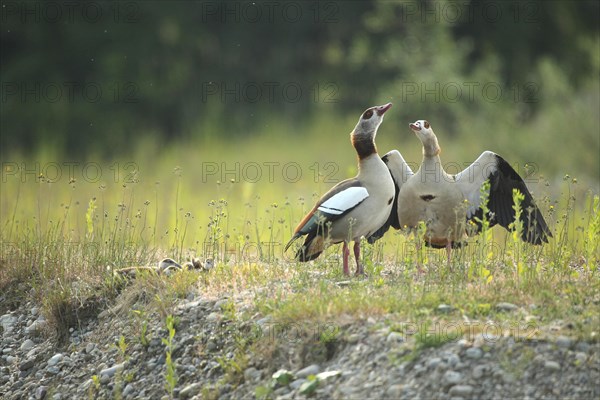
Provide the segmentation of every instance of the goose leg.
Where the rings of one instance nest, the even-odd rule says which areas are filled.
[[[349,251],[348,244],[345,240],[343,243],[343,271],[344,275],[349,275],[348,261],[349,255]]]
[[[452,244],[449,240],[446,245],[447,260],[448,266],[450,269],[451,271],[451,258]]]
[[[360,241],[355,241],[354,244],[354,254],[356,262],[357,267],[356,270],[355,275],[359,276],[360,275],[364,275],[364,270],[362,265],[360,262]]]
[[[421,250],[422,246],[420,241],[417,241],[415,245],[416,253],[416,263],[418,275],[423,275],[425,272],[421,260],[420,261],[421,255]]]

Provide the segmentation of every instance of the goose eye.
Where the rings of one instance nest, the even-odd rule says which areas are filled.
[[[427,129],[429,129],[430,125],[428,121],[425,121],[424,123],[424,127]]]
[[[366,111],[363,116],[363,119],[370,119],[372,117],[373,113],[374,112],[370,109]]]

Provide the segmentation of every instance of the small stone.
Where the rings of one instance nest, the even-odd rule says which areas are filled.
[[[429,359],[426,363],[426,364],[428,368],[433,369],[437,367],[441,362],[442,361],[441,358],[437,357],[436,357]]]
[[[575,347],[576,350],[582,352],[586,353],[589,351],[590,345],[586,342],[578,342]]]
[[[228,306],[231,302],[231,300],[229,299],[220,299],[222,300],[218,300],[214,305],[213,309],[216,310],[222,310]]]
[[[37,400],[41,400],[45,398],[47,393],[47,387],[45,386],[41,386],[37,388],[35,392],[35,397]]]
[[[556,344],[558,347],[565,348],[569,348],[572,344],[572,340],[569,338],[565,336],[558,336],[556,339]]]
[[[518,306],[515,305],[511,303],[505,302],[501,302],[497,304],[496,305],[496,309],[500,311],[504,311],[509,312],[514,311],[518,309]]]
[[[60,373],[60,369],[58,367],[54,366],[50,366],[46,368],[46,372],[51,375],[58,375]]]
[[[459,383],[462,379],[462,375],[458,372],[453,371],[449,370],[451,371],[446,371],[443,377],[445,382],[450,385],[455,385]]]
[[[100,383],[104,385],[109,383],[110,381],[110,377],[107,375],[101,375],[100,378]]]
[[[301,378],[306,378],[311,375],[316,375],[320,372],[320,368],[319,365],[313,364],[312,364],[298,371],[295,375],[296,377]]]
[[[131,384],[127,384],[123,390],[122,394],[123,396],[127,396],[133,393],[135,389],[134,388]]]
[[[119,363],[121,364],[117,364],[109,368],[106,368],[100,371],[100,375],[102,376],[106,376],[110,377],[114,376],[116,372],[124,368],[124,363]]]
[[[483,352],[480,348],[476,347],[470,347],[472,348],[468,348],[465,352],[466,357],[472,359],[478,359],[482,357],[483,353]]]
[[[362,336],[363,335],[355,334],[350,334],[349,336],[348,334],[347,341],[348,343],[353,344],[357,343],[361,340]]]
[[[92,343],[88,343],[87,345],[86,343],[85,351],[87,354],[91,354],[93,351],[95,347],[96,346]]]
[[[461,361],[459,356],[455,354],[451,353],[447,358],[447,361],[449,366],[453,367],[459,364],[460,362]]]
[[[560,370],[560,365],[558,362],[552,361],[546,361],[544,364],[544,368],[551,371],[556,371]]]
[[[403,385],[398,384],[394,384],[387,388],[386,392],[385,392],[387,396],[391,399],[398,399],[402,397],[403,391]]]
[[[261,376],[261,372],[255,368],[253,367],[248,367],[244,372],[244,379],[251,382],[259,380]]]
[[[404,342],[404,335],[398,332],[392,331],[387,335],[386,342],[391,343],[400,343]]]
[[[294,390],[300,387],[303,383],[307,382],[307,380],[305,379],[297,379],[290,383],[290,388]]]
[[[9,355],[9,356],[6,357],[6,363],[9,364],[13,364],[17,359],[17,357]]]
[[[47,363],[49,367],[50,366],[54,366],[60,362],[63,358],[63,356],[61,353],[57,353],[49,359]]]
[[[473,387],[469,385],[455,385],[450,388],[449,393],[452,396],[466,397],[470,395],[473,391]]]
[[[30,358],[24,361],[19,364],[19,370],[24,371],[28,370],[33,367],[35,363],[35,359],[34,358]]]
[[[449,305],[445,304],[441,304],[437,307],[437,311],[441,313],[447,314],[453,311],[453,307]]]
[[[39,307],[33,307],[30,311],[31,315],[33,316],[37,316],[39,313]]]
[[[575,355],[575,358],[578,364],[581,364],[586,362],[587,360],[587,356],[585,353],[581,352],[577,352]]]
[[[194,396],[200,392],[202,388],[202,384],[200,383],[194,383],[187,386],[180,391],[179,396],[180,398],[185,399],[189,398]]]
[[[27,351],[34,347],[35,343],[30,339],[27,339],[21,344],[20,349],[22,351]]]
[[[206,318],[207,321],[212,322],[216,322],[220,320],[222,315],[216,312],[211,312]]]
[[[474,379],[480,379],[484,374],[486,370],[486,366],[482,365],[478,365],[473,369],[473,373],[472,374]]]

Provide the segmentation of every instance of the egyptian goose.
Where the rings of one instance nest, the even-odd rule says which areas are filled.
[[[466,236],[481,232],[481,220],[484,210],[481,206],[481,188],[488,179],[490,183],[488,202],[488,219],[491,227],[497,224],[509,230],[515,219],[513,196],[513,189],[517,189],[523,194],[521,219],[523,228],[521,240],[538,245],[548,241],[552,234],[525,183],[515,170],[500,156],[490,151],[484,151],[476,161],[464,170],[454,175],[449,174],[444,171],[439,155],[441,150],[436,137],[428,121],[420,120],[408,125],[423,143],[423,161],[418,171],[414,174],[398,151],[394,150],[381,157],[388,167],[396,185],[397,213],[392,212],[388,220],[371,238],[371,242],[381,237],[390,226],[397,229],[401,227],[414,228],[422,221],[426,223],[425,242],[427,246],[446,249],[449,263],[451,249],[459,246]]]
[[[357,266],[356,275],[364,274],[363,266],[360,262],[360,241],[363,236],[368,237],[384,224],[390,213],[394,200],[394,183],[386,165],[378,155],[375,143],[376,134],[386,112],[393,104],[388,104],[369,108],[361,116],[350,136],[352,144],[358,154],[358,174],[353,178],[347,179],[337,184],[323,196],[297,226],[291,239],[287,244],[284,251],[298,238],[306,235],[306,239],[295,255],[296,259],[303,262],[315,259],[330,245],[343,242],[343,273],[349,275],[348,262],[349,252],[348,243],[354,240],[354,254]]]

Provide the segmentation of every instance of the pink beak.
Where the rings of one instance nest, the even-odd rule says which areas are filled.
[[[387,103],[386,105],[380,106],[377,107],[376,110],[378,116],[381,116],[388,110],[392,107],[392,103]]]
[[[410,129],[412,129],[414,131],[418,131],[420,130],[420,126],[419,128],[416,124],[413,123],[410,123],[409,125]]]

